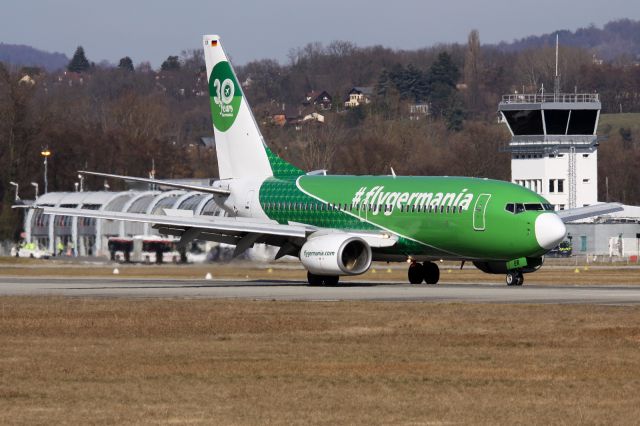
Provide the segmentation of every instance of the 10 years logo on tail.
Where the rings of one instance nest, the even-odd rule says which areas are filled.
[[[242,94],[235,77],[228,62],[223,60],[214,66],[209,81],[209,89],[213,123],[216,129],[223,132],[229,129],[236,119],[240,105]]]

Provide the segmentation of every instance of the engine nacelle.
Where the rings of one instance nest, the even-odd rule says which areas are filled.
[[[362,238],[343,233],[330,233],[309,238],[300,251],[300,259],[303,265],[309,272],[319,275],[357,275],[366,272],[370,267],[372,260],[372,252],[368,243]]]
[[[493,274],[506,274],[507,272],[506,262],[491,261],[487,262],[474,261],[473,263],[477,268],[486,273]],[[527,266],[521,269],[521,272],[525,273],[529,273],[537,271],[542,265],[544,261],[544,257],[527,257]]]

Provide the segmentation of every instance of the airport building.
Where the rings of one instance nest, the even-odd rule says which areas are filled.
[[[511,154],[512,182],[526,187],[543,196],[559,210],[588,206],[598,203],[597,194],[598,181],[597,170],[597,129],[601,105],[598,94],[516,94],[503,96],[499,110],[512,136],[507,149]]]
[[[553,93],[519,94],[504,95],[499,105],[500,120],[506,124],[512,136],[511,141],[504,149],[511,154],[512,182],[528,188],[544,197],[559,210],[583,207],[598,204],[598,182],[597,163],[599,142],[597,132],[601,105],[598,94],[573,94]],[[613,259],[633,259],[637,262],[640,251],[640,207],[625,206],[623,211],[575,222],[567,223],[567,238],[571,243],[573,255],[608,256]]]
[[[24,227],[26,241],[36,243],[39,247],[48,249],[52,254],[60,242],[66,247],[74,247],[78,256],[109,256],[107,242],[110,237],[131,237],[139,235],[159,235],[158,231],[149,224],[76,217],[43,215],[40,210],[31,209],[25,212]],[[50,192],[39,197],[34,203],[35,205],[110,211],[164,215],[164,209],[173,209],[190,210],[196,215],[220,216],[224,213],[213,200],[213,195],[179,190],[162,191],[156,190],[132,190],[119,192],[100,191],[82,192]]]

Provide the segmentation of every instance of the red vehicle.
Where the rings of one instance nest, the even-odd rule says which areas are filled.
[[[111,237],[108,241],[108,246],[111,261],[126,262],[154,263],[159,264],[167,262],[178,263],[182,258],[176,247],[176,241],[172,239],[168,239],[157,236],[136,236],[132,237]]]

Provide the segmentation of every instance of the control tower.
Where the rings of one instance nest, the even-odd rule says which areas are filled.
[[[512,182],[526,187],[542,195],[559,210],[597,204],[597,128],[601,106],[598,94],[565,94],[556,92],[549,94],[516,94],[504,95],[499,105],[499,112],[510,130],[512,138],[506,149],[511,155]]]

